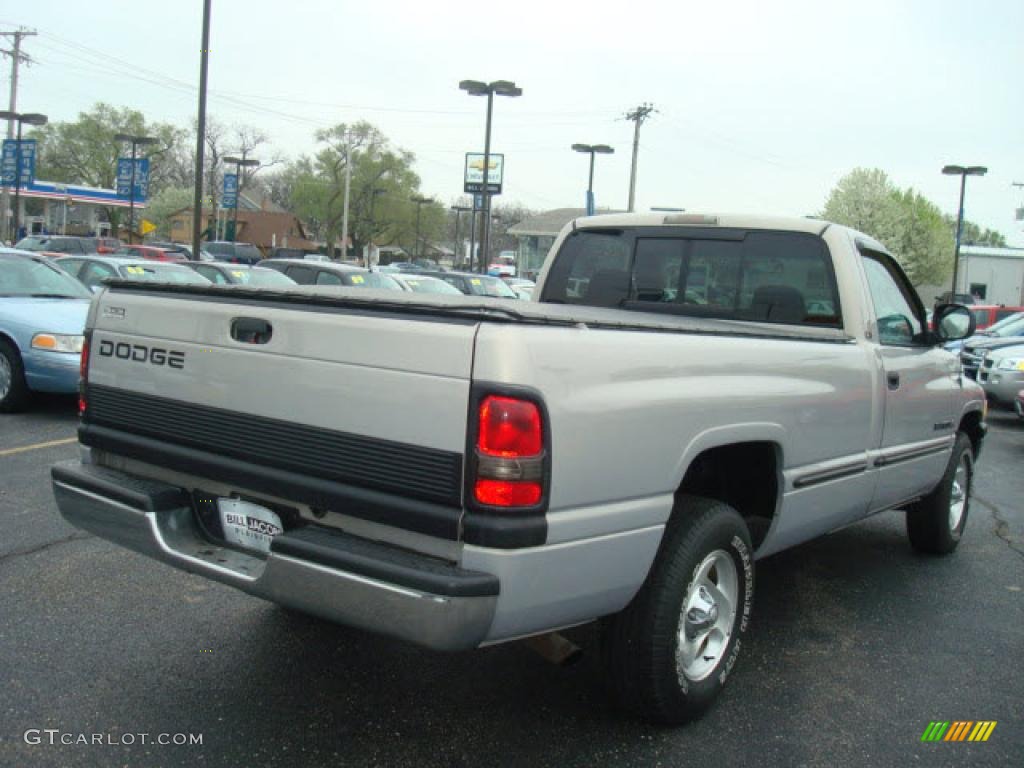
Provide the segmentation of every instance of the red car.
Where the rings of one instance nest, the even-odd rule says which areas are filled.
[[[975,318],[976,324],[976,330],[981,331],[1015,313],[1024,311],[1024,307],[1010,307],[1003,305],[974,305],[969,308]]]
[[[101,254],[113,254],[122,247],[122,243],[118,238],[108,237],[98,237],[96,240],[96,251]]]
[[[142,258],[160,261],[188,261],[187,255],[184,251],[145,245],[126,244],[122,246],[112,254],[112,255],[135,258]]]

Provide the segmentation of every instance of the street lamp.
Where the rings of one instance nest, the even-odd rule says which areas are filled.
[[[410,200],[417,205],[416,214],[416,234],[415,249],[417,258],[422,258],[422,250],[420,242],[420,221],[421,205],[435,202],[432,198],[426,197],[414,197]]]
[[[970,166],[948,165],[942,168],[942,173],[946,175],[959,175],[961,179],[959,205],[955,240],[954,267],[951,294],[951,301],[955,302],[961,240],[964,206],[965,184],[967,176],[984,176],[987,172],[987,168],[980,166]]]
[[[594,215],[595,211],[594,203],[593,190],[594,158],[596,153],[605,154],[610,154],[614,153],[614,149],[607,145],[602,144],[596,145],[591,145],[579,143],[575,143],[570,147],[575,151],[583,153],[588,153],[590,155],[588,187],[586,201],[586,208],[588,216]]]
[[[19,113],[8,111],[0,111],[0,119],[13,120],[17,122],[17,131],[15,167],[15,190],[14,213],[14,239],[15,244],[20,238],[20,200],[22,124],[26,123],[35,126],[45,125],[48,121],[48,117],[42,114],[34,113]]]
[[[132,147],[131,160],[131,177],[129,194],[130,202],[129,244],[133,243],[134,229],[134,213],[137,147],[155,144],[159,140],[153,137],[137,136],[123,133],[119,133],[114,136],[114,141],[125,142],[130,142]]]
[[[483,199],[482,235],[481,240],[483,250],[480,264],[485,265],[488,257],[490,234],[489,216],[490,208],[490,196],[488,192],[490,150],[491,128],[494,95],[513,97],[519,97],[524,92],[514,82],[502,80],[485,83],[481,81],[464,80],[459,83],[459,88],[465,91],[472,96],[487,96],[487,102],[483,178],[483,187],[482,191]]]
[[[238,158],[231,156],[222,158],[226,164],[234,164],[236,173],[236,191],[233,224],[233,231],[232,242],[238,242],[238,211],[240,203],[242,187],[242,174],[241,169],[245,167],[255,167],[261,165],[257,159],[246,159],[247,149],[242,149],[242,158]]]
[[[454,211],[456,215],[455,231],[454,238],[454,247],[455,263],[456,269],[461,260],[459,250],[460,252],[459,226],[461,213],[466,212],[470,212],[474,209],[470,206],[451,206],[450,210]]]

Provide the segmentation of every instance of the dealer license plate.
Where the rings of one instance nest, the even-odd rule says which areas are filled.
[[[218,508],[224,536],[226,541],[244,548],[269,554],[272,538],[283,531],[280,517],[269,509],[240,499],[218,498]]]

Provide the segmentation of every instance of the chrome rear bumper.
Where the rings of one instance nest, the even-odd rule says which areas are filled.
[[[315,526],[288,531],[275,538],[267,558],[219,545],[202,534],[184,489],[117,471],[72,461],[56,465],[52,471],[54,493],[61,513],[71,524],[110,541],[183,570],[210,578],[252,594],[338,623],[390,635],[441,651],[474,648],[486,637],[493,620],[499,591],[498,579],[492,575],[462,570],[448,563]]]

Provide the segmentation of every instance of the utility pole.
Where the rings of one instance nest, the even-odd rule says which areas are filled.
[[[342,227],[342,260],[346,259],[348,255],[348,228],[349,208],[351,177],[351,134],[347,133],[345,147],[345,171],[344,194],[343,216]]]
[[[640,127],[655,110],[650,103],[645,103],[624,115],[624,119],[635,122],[633,150],[628,202],[628,212],[633,212],[635,208],[635,192],[638,160],[639,140]]]
[[[19,63],[23,62],[27,64],[32,63],[31,57],[21,52],[21,43],[23,38],[37,35],[36,31],[22,27],[12,32],[0,32],[0,37],[10,37],[13,42],[11,50],[0,49],[0,53],[11,57],[12,70],[9,103],[9,112],[17,113],[17,98]],[[5,237],[9,235],[9,220],[10,194],[6,187],[2,193],[2,202],[0,202],[0,213],[3,217],[3,221],[0,227],[0,231]],[[7,139],[15,139],[15,120],[8,120]],[[11,244],[17,238],[16,232]],[[18,157],[20,162],[20,145]]]
[[[202,27],[199,94],[198,107],[196,165],[193,212],[192,252],[194,257],[198,258],[201,251],[201,240],[203,207],[202,192],[203,186],[205,135],[206,131],[206,110],[210,28],[211,0],[204,0]]]

